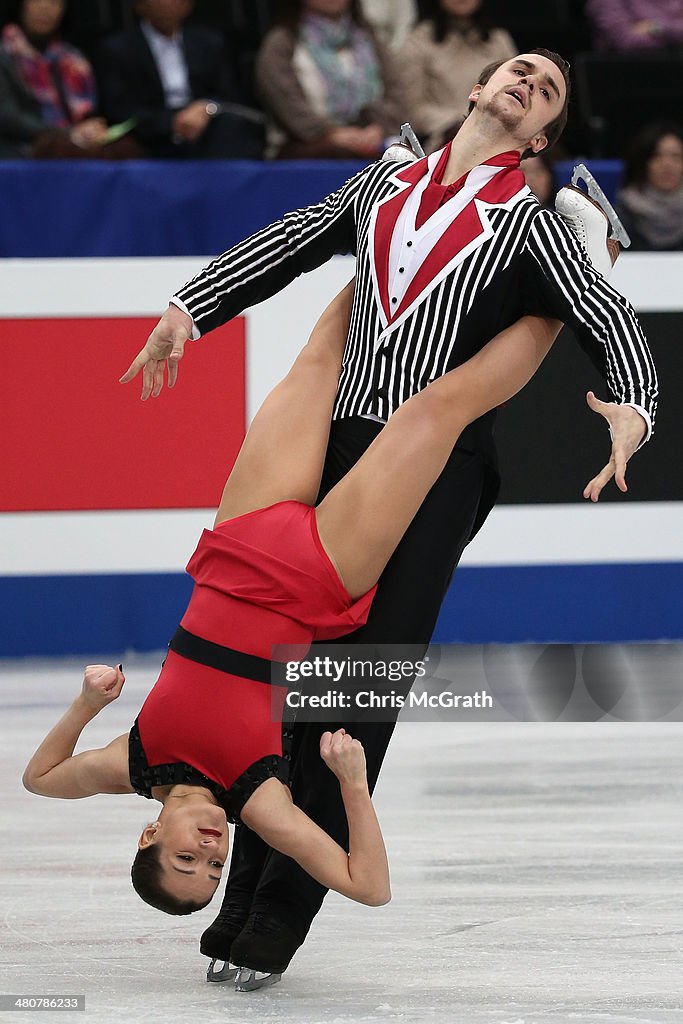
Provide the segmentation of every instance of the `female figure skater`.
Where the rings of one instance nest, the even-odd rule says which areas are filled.
[[[163,804],[157,820],[142,831],[132,872],[134,887],[148,903],[171,914],[185,914],[204,907],[215,893],[228,850],[227,817],[251,827],[272,847],[293,858],[320,883],[366,905],[382,905],[390,899],[389,871],[382,836],[368,793],[363,747],[342,730],[321,735],[320,755],[339,780],[349,826],[349,854],[291,802],[280,724],[271,713],[270,659],[273,644],[308,644],[314,639],[331,639],[357,628],[367,617],[377,580],[467,424],[515,394],[533,375],[559,331],[560,323],[527,317],[500,334],[465,364],[439,378],[399,408],[357,464],[315,508],[351,308],[352,282],[327,308],[286,378],[273,390],[254,419],[224,489],[213,531],[205,530],[187,567],[196,585],[159,676],[130,731],[103,748],[72,754],[83,727],[121,692],[124,681],[121,667],[87,666],[81,694],[35,752],[22,776],[26,789],[39,795],[71,799],[102,793],[138,793]],[[143,392],[161,389],[164,362],[151,350],[145,361]]]

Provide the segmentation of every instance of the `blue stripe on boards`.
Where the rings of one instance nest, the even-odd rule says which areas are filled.
[[[437,643],[542,643],[645,642],[663,640],[683,640],[683,563],[618,565],[578,565],[460,568],[444,603],[433,641]],[[146,651],[164,649],[183,614],[191,592],[192,580],[182,574],[126,574],[114,575],[5,577],[0,579],[0,657],[79,655],[106,652]]]
[[[650,564],[614,564],[486,567],[458,569],[441,611],[434,637],[434,642],[503,643],[580,643],[641,642],[683,639],[683,563],[654,563]]]

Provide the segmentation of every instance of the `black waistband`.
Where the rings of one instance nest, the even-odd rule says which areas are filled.
[[[185,630],[182,626],[178,626],[175,634],[169,643],[169,649],[190,660],[236,676],[264,683],[277,683],[284,666],[266,659],[234,650],[203,639]]]

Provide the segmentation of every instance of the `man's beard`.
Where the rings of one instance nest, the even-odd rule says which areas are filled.
[[[511,103],[504,89],[501,89],[491,97],[484,107],[477,105],[481,113],[493,119],[500,125],[516,140],[519,133],[519,124],[526,112],[520,105],[517,111],[512,103],[518,103],[514,99]]]

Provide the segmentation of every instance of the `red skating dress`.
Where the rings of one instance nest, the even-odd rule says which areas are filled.
[[[285,695],[284,687],[270,685],[272,648],[276,644],[309,644],[314,640],[332,639],[351,632],[366,622],[376,587],[353,603],[324,549],[318,535],[314,509],[292,499],[222,522],[216,529],[204,531],[186,569],[195,581],[191,599],[158,678],[141,709],[129,737],[129,770],[134,791],[151,799],[151,787],[181,783],[207,786],[215,795],[230,820],[237,821],[243,805],[261,783],[272,776],[288,782],[288,755],[283,749],[282,724],[273,713],[273,699],[281,712]]]

